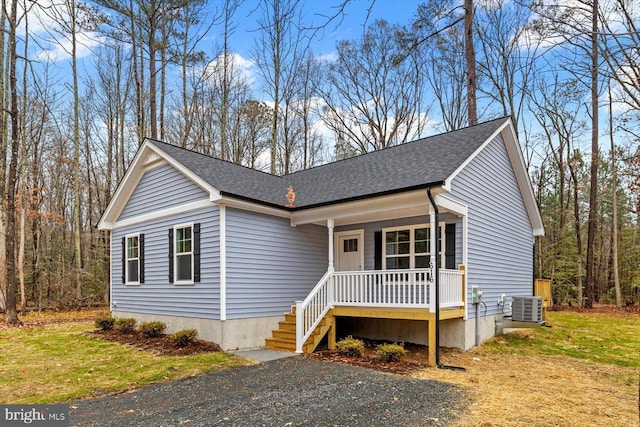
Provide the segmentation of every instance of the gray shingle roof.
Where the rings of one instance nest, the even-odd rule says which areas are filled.
[[[152,141],[155,145],[222,193],[271,205],[284,207],[288,203],[286,199],[287,187],[292,185],[296,194],[295,207],[299,209],[397,192],[434,185],[440,185],[509,119],[501,118],[470,127],[421,139],[382,150],[327,164],[280,177],[207,156],[158,141]]]

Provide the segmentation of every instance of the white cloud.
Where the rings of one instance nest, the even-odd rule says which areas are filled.
[[[333,63],[337,61],[338,57],[338,55],[336,51],[332,51],[332,52],[324,54],[321,54],[316,56],[316,60],[319,62],[329,63]]]
[[[56,62],[71,59],[71,49],[72,45],[71,34],[65,30],[64,22],[70,22],[68,11],[64,6],[49,0],[38,0],[28,12],[29,33],[40,40],[39,44],[42,48],[34,54],[37,59],[45,59]],[[90,31],[77,31],[76,36],[76,58],[83,58],[91,55],[94,48],[103,43],[105,38],[97,33]]]
[[[250,85],[250,86],[254,84],[256,80],[255,74],[254,61],[246,58],[236,52],[229,52],[228,57],[230,62],[233,75],[237,75],[239,79],[244,81]],[[221,62],[223,58],[222,54],[206,66],[207,75],[213,75],[219,71],[222,66]]]
[[[45,59],[54,62],[63,61],[71,58],[72,42],[69,38],[63,36],[63,38],[48,42],[50,47],[41,50],[35,53],[35,58],[43,60]],[[90,32],[92,33],[79,33],[76,37],[76,56],[78,59],[88,57],[93,53],[93,49],[103,43],[105,38],[96,33]]]

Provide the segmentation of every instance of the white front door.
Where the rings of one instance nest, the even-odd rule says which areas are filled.
[[[360,271],[364,269],[364,230],[359,230],[336,232],[334,235],[336,262],[336,271]]]

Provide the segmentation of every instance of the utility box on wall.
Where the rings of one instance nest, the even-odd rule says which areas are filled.
[[[540,322],[543,320],[542,303],[542,297],[526,296],[513,296],[512,313],[512,321],[529,322]]]

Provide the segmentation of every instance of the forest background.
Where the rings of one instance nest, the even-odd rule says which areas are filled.
[[[95,227],[143,138],[147,136],[270,173],[285,174],[503,116],[512,116],[547,233],[537,240],[534,257],[536,276],[552,279],[555,302],[590,306],[595,302],[630,304],[640,302],[640,32],[640,4],[632,0],[461,0],[393,1],[209,0],[41,0],[2,0],[0,42],[0,192],[0,275],[1,302],[10,323],[18,321],[16,309],[61,309],[109,302],[109,234]]]

